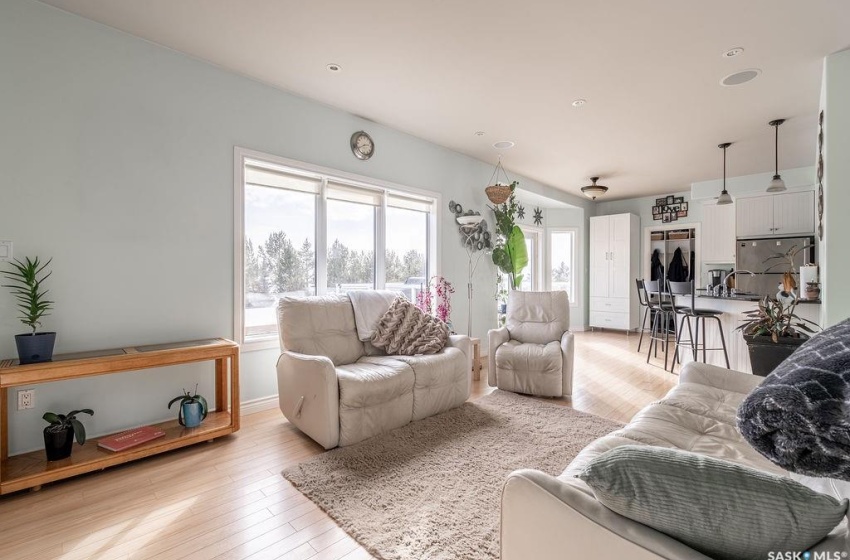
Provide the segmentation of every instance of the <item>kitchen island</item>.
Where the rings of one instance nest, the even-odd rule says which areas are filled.
[[[747,345],[740,330],[736,330],[746,318],[744,314],[757,308],[759,297],[750,295],[740,296],[720,297],[698,293],[694,300],[694,306],[698,309],[709,309],[723,312],[720,317],[731,369],[751,373],[751,369]],[[795,309],[795,315],[820,324],[820,301],[800,300]],[[721,347],[719,334],[713,321],[706,321],[706,345],[710,348]],[[708,364],[726,367],[722,351],[708,351],[706,358]],[[683,364],[693,360],[692,352],[684,347],[679,355]],[[690,305],[689,297],[677,297],[677,305]],[[686,326],[683,337],[689,335]],[[698,357],[702,362],[702,351]]]

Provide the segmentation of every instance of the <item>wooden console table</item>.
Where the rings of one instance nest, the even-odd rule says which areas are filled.
[[[168,344],[152,345],[55,356],[54,361],[20,366],[16,360],[0,360],[0,495],[29,488],[38,489],[43,484],[116,465],[233,433],[239,429],[239,345],[232,341],[219,338]],[[176,419],[155,425],[166,432],[165,436],[120,452],[110,452],[97,446],[97,440],[89,440],[82,447],[75,442],[71,458],[47,463],[44,450],[8,457],[8,393],[10,388],[85,377],[206,361],[215,360],[215,407],[198,428],[181,427]]]

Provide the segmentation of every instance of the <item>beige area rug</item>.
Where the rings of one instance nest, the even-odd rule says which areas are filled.
[[[585,445],[593,440],[618,428],[620,424],[539,399],[497,391],[451,411],[419,421],[351,446],[333,450],[283,471],[283,476],[332,517],[348,533],[375,556],[386,560],[409,559],[497,559],[499,555],[499,512],[502,487],[509,473],[519,468],[533,468],[558,476]]]

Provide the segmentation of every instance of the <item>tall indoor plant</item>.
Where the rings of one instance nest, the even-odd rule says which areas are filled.
[[[495,215],[496,227],[498,237],[496,245],[493,250],[492,257],[494,264],[503,272],[509,276],[512,289],[518,289],[521,285],[523,277],[522,272],[528,264],[528,256],[523,232],[515,223],[518,205],[516,201],[515,190],[518,182],[514,181],[510,186],[510,195],[504,203],[494,205],[492,209]]]
[[[809,338],[808,334],[815,333],[813,328],[820,328],[814,322],[801,318],[795,314],[796,300],[787,305],[772,296],[766,296],[758,305],[757,309],[746,313],[746,320],[737,328],[742,331],[747,344],[753,373],[762,376],[767,376]]]
[[[54,302],[46,298],[48,291],[42,286],[52,273],[48,269],[52,258],[43,263],[36,256],[34,260],[27,257],[22,261],[15,259],[10,263],[12,268],[1,272],[10,283],[2,286],[11,289],[13,295],[16,299],[21,322],[30,327],[31,332],[15,336],[20,363],[25,364],[43,362],[52,360],[56,332],[37,332],[43,317],[49,314]]]

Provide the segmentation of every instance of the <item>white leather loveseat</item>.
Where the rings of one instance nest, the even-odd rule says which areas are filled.
[[[596,560],[711,560],[707,556],[660,532],[615,513],[598,502],[589,486],[575,477],[593,458],[617,446],[641,444],[688,450],[793,478],[815,490],[839,498],[850,498],[850,483],[831,479],[816,479],[789,473],[772,464],[748,444],[736,429],[736,411],[745,396],[765,378],[699,363],[691,362],[682,369],[679,384],[661,400],[646,407],[623,428],[592,442],[574,459],[560,476],[554,477],[536,470],[518,470],[510,475],[503,490],[501,509],[501,560],[591,559]],[[822,558],[836,558],[835,553],[850,550],[846,520],[811,550],[833,554]]]
[[[277,367],[280,409],[289,421],[326,449],[349,445],[420,419],[460,406],[470,395],[472,352],[470,339],[465,336],[451,336],[448,345],[435,355],[389,356],[358,338],[352,304],[347,295],[330,295],[315,297],[283,297],[277,305],[281,352]]]

